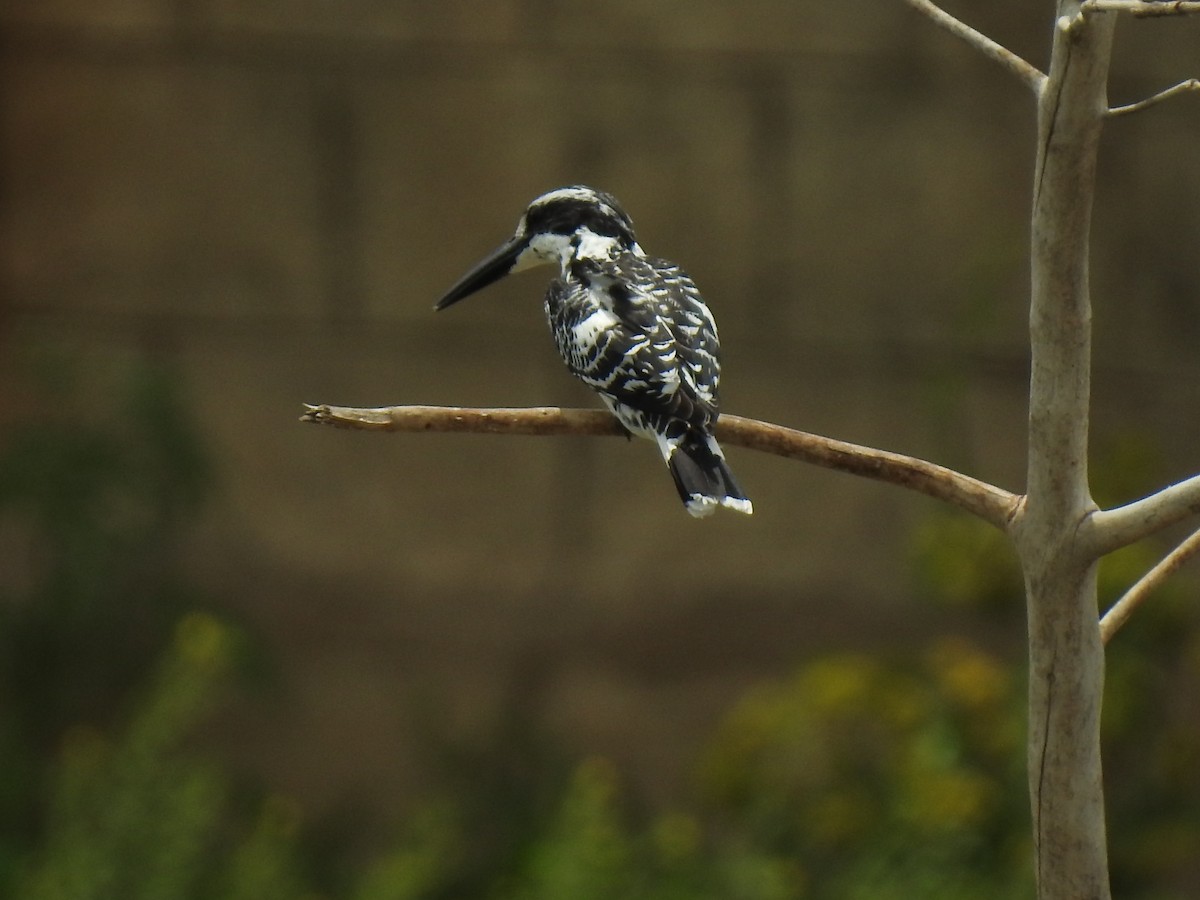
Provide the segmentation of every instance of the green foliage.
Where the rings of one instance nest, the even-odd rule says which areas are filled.
[[[1016,897],[1029,892],[1027,808],[1020,785],[1023,733],[1019,682],[995,660],[963,641],[940,641],[914,664],[853,655],[831,656],[807,664],[787,683],[762,687],[740,703],[723,727],[705,765],[703,782],[728,827],[756,844],[800,860],[812,876],[807,897]]]
[[[185,737],[214,701],[230,667],[235,643],[234,632],[213,617],[192,613],[179,623],[176,636],[128,723],[111,736],[84,725],[68,733],[51,779],[52,791],[43,841],[18,879],[15,896],[32,900],[167,900],[190,898],[284,900],[303,896],[295,871],[295,814],[283,801],[267,800],[255,820],[246,822],[232,803],[230,780],[213,764],[186,752]]]
[[[23,401],[8,408],[10,419],[0,439],[0,550],[6,562],[0,573],[0,750],[0,881],[0,894],[7,896],[20,862],[37,844],[51,815],[44,811],[43,796],[57,792],[59,803],[74,803],[69,785],[82,777],[84,764],[105,746],[100,725],[116,716],[133,690],[145,685],[178,619],[194,600],[175,558],[174,545],[205,494],[209,471],[201,446],[182,411],[179,380],[166,370],[140,362],[97,369],[84,378],[79,367],[58,355],[28,349],[24,378],[7,393]],[[65,743],[76,763],[61,770],[47,764]],[[189,787],[197,795],[204,791],[199,777]]]
[[[147,676],[150,664],[166,641],[173,623],[194,601],[175,560],[174,547],[188,518],[198,509],[207,485],[208,466],[182,411],[179,381],[168,372],[139,363],[111,376],[113,400],[103,404],[86,400],[83,387],[62,365],[30,390],[35,414],[11,424],[0,447],[0,530],[11,542],[6,554],[12,564],[0,576],[0,698],[21,730],[7,736],[33,753],[44,751],[64,724],[109,715],[116,701]]]
[[[1019,565],[1006,537],[996,529],[959,513],[941,512],[928,515],[915,525],[912,537],[912,563],[918,595],[948,611],[972,611],[978,613],[995,613],[1008,618],[1023,615],[1023,598]]]
[[[635,879],[633,842],[619,822],[613,807],[616,791],[615,776],[604,762],[598,760],[583,764],[570,784],[557,815],[549,823],[540,841],[534,846],[524,867],[520,885],[507,894],[513,900],[540,900],[544,898],[568,897],[591,900],[632,896]]]
[[[351,894],[354,900],[418,900],[451,895],[445,888],[454,883],[463,855],[463,830],[461,822],[453,809],[443,804],[432,804],[410,816],[405,833],[396,847],[368,865]]]
[[[1114,896],[1190,899],[1200,881],[1200,766],[1200,690],[1200,616],[1196,604],[1196,581],[1183,572],[1164,585],[1112,640],[1108,648],[1104,716],[1102,722]],[[1139,545],[1107,558],[1101,570],[1102,592],[1113,600],[1162,555]]]
[[[180,645],[168,659],[151,692],[123,735],[115,742],[93,728],[79,727],[67,736],[56,775],[45,844],[32,871],[25,877],[20,894],[31,899],[184,896],[181,887],[197,880],[205,841],[225,800],[220,778],[210,768],[174,759],[171,753],[182,723],[191,719],[209,686],[204,664],[191,649]],[[213,627],[193,619],[181,630],[192,631]]]
[[[787,900],[801,895],[802,877],[794,862],[745,848],[706,846],[701,822],[683,813],[665,813],[641,828],[631,828],[620,812],[617,774],[606,760],[594,759],[582,763],[571,781],[559,809],[536,841],[516,878],[496,891],[497,900],[554,900],[565,897],[594,900]]]

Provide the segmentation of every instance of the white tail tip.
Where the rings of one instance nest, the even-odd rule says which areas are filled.
[[[748,515],[753,514],[753,506],[750,500],[731,497],[727,497],[719,499],[699,494],[692,494],[685,505],[688,512],[694,517],[701,518],[709,516],[720,506]]]

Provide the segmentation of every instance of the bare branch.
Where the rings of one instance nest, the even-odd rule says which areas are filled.
[[[1154,17],[1176,15],[1185,15],[1200,12],[1200,3],[1195,0],[1084,0],[1080,5],[1080,12],[1085,14],[1091,12],[1121,12],[1128,13],[1135,17]]]
[[[361,408],[305,404],[306,411],[300,421],[327,424],[346,429],[397,432],[451,432],[526,435],[556,435],[621,436],[625,434],[614,416],[599,410],[566,409],[555,407],[513,408],[472,408],[417,405],[371,408]]]
[[[1107,115],[1113,117],[1141,111],[1179,94],[1187,92],[1195,92],[1200,91],[1200,79],[1191,78],[1135,103],[1109,108]]]
[[[1121,628],[1140,604],[1171,575],[1200,551],[1200,530],[1197,530],[1142,577],[1107,611],[1100,621],[1101,639],[1106,645],[1112,636]]]
[[[1093,512],[1081,526],[1079,535],[1096,557],[1101,556],[1150,536],[1195,514],[1200,512],[1200,474],[1163,489],[1149,496],[1117,508]]]
[[[908,5],[926,16],[945,30],[966,42],[1002,66],[1022,80],[1036,93],[1040,91],[1046,79],[1045,74],[1013,52],[946,12],[929,0],[903,0]]]
[[[719,439],[728,445],[757,450],[905,487],[952,504],[1005,531],[1019,508],[1020,496],[938,465],[911,457],[843,442],[752,419],[722,415],[715,430]],[[619,436],[625,433],[609,413],[598,410],[561,409],[556,407],[496,409],[424,406],[405,406],[365,409],[308,404],[301,420],[356,429],[405,432],[469,432],[498,434]]]

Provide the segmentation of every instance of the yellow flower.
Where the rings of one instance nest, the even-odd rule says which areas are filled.
[[[914,823],[928,829],[952,829],[972,826],[984,820],[994,804],[997,794],[996,785],[989,779],[977,773],[966,771],[930,772],[912,780],[906,813]]]
[[[832,791],[819,798],[805,811],[805,827],[812,838],[828,845],[836,845],[855,841],[869,829],[878,817],[878,811],[867,794],[852,790]]]
[[[187,663],[211,672],[222,669],[227,664],[230,651],[231,639],[228,628],[216,618],[205,613],[193,612],[185,616],[176,626],[175,643],[179,656]]]
[[[651,836],[653,844],[661,858],[674,862],[685,861],[695,856],[701,845],[701,829],[695,818],[681,813],[669,813],[662,816],[655,822]]]
[[[930,652],[929,657],[934,673],[943,689],[950,699],[959,705],[968,709],[980,709],[1001,703],[1008,697],[1010,690],[1010,675],[1000,664],[965,641],[951,638],[939,641]]]
[[[813,709],[819,714],[825,714],[856,711],[862,708],[871,694],[877,668],[868,658],[854,655],[845,655],[813,662],[803,674],[803,684]]]

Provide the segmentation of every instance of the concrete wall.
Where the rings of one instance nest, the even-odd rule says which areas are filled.
[[[286,694],[242,711],[228,742],[282,788],[323,803],[357,790],[379,797],[406,796],[425,776],[418,760],[430,727],[456,739],[484,735],[517,706],[575,752],[611,753],[664,794],[684,782],[690,752],[741,689],[820,649],[877,644],[947,625],[912,596],[904,565],[913,524],[935,507],[898,491],[734,449],[730,460],[756,503],[756,515],[694,522],[682,512],[652,447],[609,440],[364,435],[297,425],[302,400],[350,404],[595,405],[556,360],[540,314],[541,276],[522,276],[435,317],[431,303],[474,260],[509,233],[528,200],[552,186],[584,181],[614,192],[635,218],[643,246],[688,267],[718,315],[725,351],[724,409],[935,459],[1019,491],[1023,475],[1027,223],[1034,112],[1026,89],[898,3],[452,2],[169,0],[12,0],[4,6],[0,324],[12,341],[56,343],[96,367],[148,352],[185,370],[197,420],[220,467],[220,492],[189,548],[200,584],[258,626],[283,668]],[[1200,172],[1192,152],[1199,129],[1195,101],[1182,99],[1108,129],[1096,223],[1097,445],[1134,431],[1162,444],[1169,476],[1196,470]],[[1124,103],[1194,74],[1200,21],[1122,24],[1111,97]],[[1050,4],[1027,1],[959,12],[1039,65],[1049,44]],[[413,708],[435,707],[434,725],[414,725]]]

